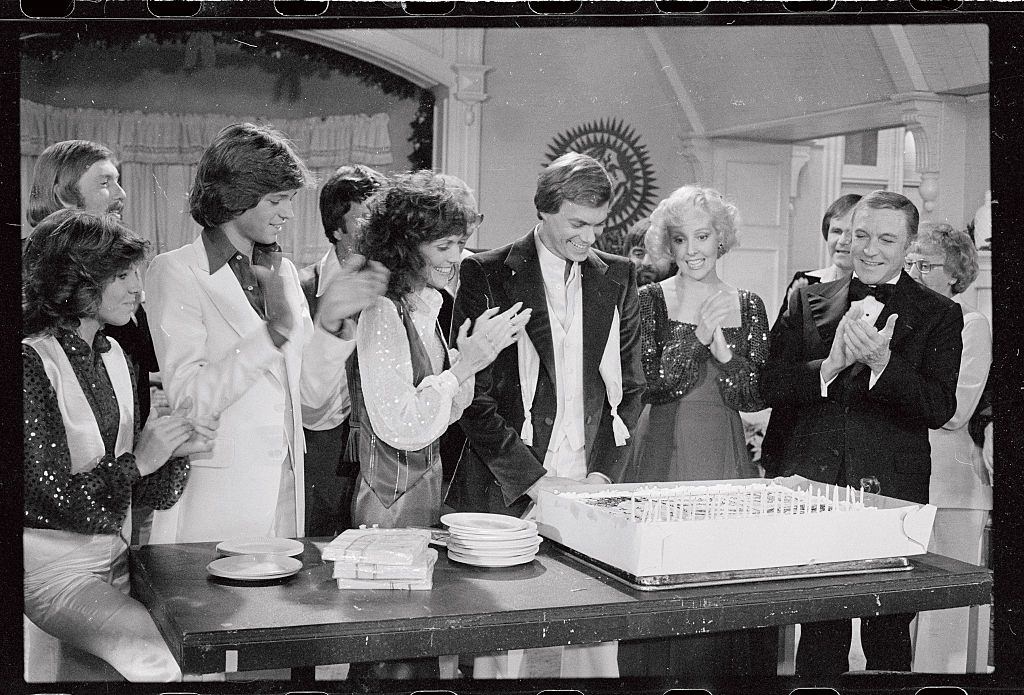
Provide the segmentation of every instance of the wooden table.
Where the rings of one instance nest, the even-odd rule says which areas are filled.
[[[214,543],[156,545],[133,549],[130,560],[133,592],[148,608],[185,674],[277,668],[299,669],[321,664],[409,658],[773,626],[789,626],[801,622],[971,605],[973,617],[991,601],[991,573],[986,569],[932,554],[912,558],[912,569],[901,572],[760,582],[651,592],[634,590],[595,569],[585,566],[546,542],[534,562],[513,568],[478,568],[450,562],[441,548],[430,591],[340,591],[332,577],[332,563],[322,561],[318,547],[328,539],[304,539],[303,568],[295,577],[254,585],[212,578],[204,568],[218,556]],[[975,655],[987,650],[987,635],[974,635]],[[984,657],[972,670],[985,670]]]

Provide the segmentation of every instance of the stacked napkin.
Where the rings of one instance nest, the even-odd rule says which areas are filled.
[[[325,547],[322,552],[323,559],[334,562],[333,576],[341,589],[403,589],[426,590],[432,588],[432,571],[437,558],[437,552],[429,547],[430,531],[426,529],[392,529],[362,528],[346,530]]]

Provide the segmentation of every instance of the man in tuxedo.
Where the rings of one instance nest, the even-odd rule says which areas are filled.
[[[358,466],[357,462],[342,462],[347,440],[350,405],[346,379],[341,379],[340,384],[322,399],[323,405],[317,408],[303,407],[302,412],[306,446],[304,468],[306,536],[334,536],[351,526],[351,503]],[[338,167],[323,185],[319,195],[319,204],[324,233],[332,246],[318,262],[299,270],[299,281],[311,315],[315,321],[320,298],[334,279],[341,273],[342,265],[355,251],[366,200],[387,181],[384,175],[364,165]],[[326,388],[336,383],[335,379],[326,378],[313,384]]]
[[[533,312],[522,338],[499,355],[490,367],[477,373],[475,398],[460,421],[468,440],[450,489],[448,503],[457,510],[522,515],[541,490],[570,484],[619,482],[623,473],[631,443],[629,436],[639,414],[645,384],[640,359],[639,308],[634,267],[627,259],[591,248],[604,230],[612,194],[611,182],[597,159],[570,152],[556,159],[539,176],[534,201],[540,222],[529,233],[509,245],[464,259],[455,307],[454,327],[496,305],[503,311],[518,301]],[[614,650],[581,671],[563,662],[562,675],[617,676]]]
[[[962,313],[958,305],[919,284],[902,270],[906,251],[918,232],[918,211],[910,200],[894,192],[875,191],[859,201],[853,211],[853,278],[806,286],[790,297],[786,312],[771,330],[769,359],[761,376],[761,394],[771,407],[792,410],[792,429],[780,444],[785,474],[797,474],[818,482],[857,487],[877,484],[882,495],[924,504],[928,502],[930,465],[929,428],[940,428],[954,413],[961,350]],[[803,624],[797,660],[797,675],[831,676],[847,671],[851,631],[850,620]],[[912,655],[909,628],[914,613],[904,613],[862,618],[861,636],[868,670],[910,671]],[[775,424],[770,419],[767,438]]]

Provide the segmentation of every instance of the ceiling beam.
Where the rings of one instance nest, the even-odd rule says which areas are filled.
[[[701,136],[706,132],[701,118],[692,100],[678,69],[669,54],[656,28],[646,27],[644,31],[648,42],[654,52],[662,72],[665,76],[686,119],[693,135]]]
[[[931,90],[906,31],[902,25],[894,25],[875,26],[869,27],[890,74],[894,87],[894,93],[911,92],[915,91],[924,92]]]

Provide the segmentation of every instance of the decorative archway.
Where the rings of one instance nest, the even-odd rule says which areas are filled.
[[[282,31],[278,33],[311,42],[349,54],[398,74],[418,86],[432,90],[435,95],[433,163],[435,169],[460,177],[475,190],[479,188],[481,128],[480,117],[481,103],[487,99],[484,80],[489,67],[483,64],[484,29],[466,28],[454,29],[437,29],[396,30],[380,29],[315,29]]]

